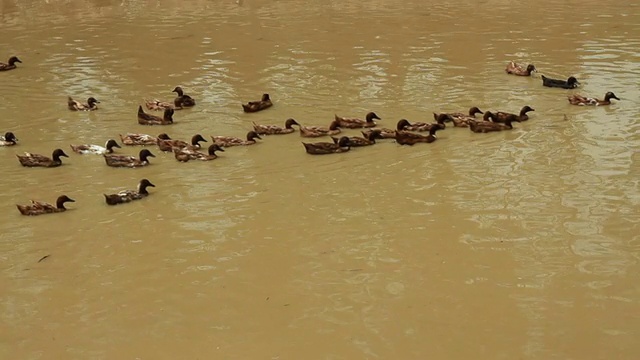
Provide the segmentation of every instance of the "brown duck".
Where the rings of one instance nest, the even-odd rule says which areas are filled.
[[[246,136],[246,139],[236,137],[226,136],[211,136],[213,142],[219,145],[224,147],[239,146],[253,145],[257,143],[256,139],[263,139],[254,131],[249,131]]]
[[[156,187],[147,179],[142,179],[139,183],[136,190],[123,190],[117,193],[113,194],[104,194],[105,200],[108,205],[115,205],[129,202],[147,197],[149,193],[147,189],[149,187]]]
[[[224,152],[225,150],[217,144],[213,144],[208,147],[208,152],[207,154],[197,151],[184,148],[182,149],[174,149],[174,154],[177,161],[183,162],[187,162],[191,160],[195,160],[206,161],[214,160],[218,158],[216,151],[220,151]]]
[[[379,129],[374,129],[366,133],[362,132],[364,137],[349,137],[349,142],[351,147],[358,147],[374,145],[376,143],[374,139],[382,139],[381,130]],[[331,137],[335,144],[338,144],[341,138],[335,137]]]
[[[167,139],[158,139],[157,145],[161,151],[168,152],[172,151],[176,148],[178,149],[187,148],[191,150],[196,150],[201,148],[200,142],[207,142],[207,140],[203,138],[200,134],[196,134],[191,138],[191,142],[190,144],[186,142],[181,140]]]
[[[520,121],[525,121],[529,119],[527,112],[534,111],[536,110],[530,107],[531,106],[525,105],[521,110],[519,114],[516,114],[499,111],[494,113],[491,113],[492,115],[493,122],[504,123],[509,117],[513,116],[517,117]]]
[[[163,117],[161,117],[150,114],[144,112],[140,104],[138,111],[138,123],[142,125],[169,125],[173,123],[173,119],[172,117],[174,113],[174,109],[165,109]]]
[[[157,137],[145,134],[139,134],[129,133],[124,135],[121,134],[119,135],[123,144],[128,146],[143,145],[156,145],[159,139],[167,140],[171,138],[165,133],[161,134]]]
[[[568,100],[570,104],[574,105],[587,106],[594,106],[611,105],[611,99],[621,100],[612,92],[607,92],[604,97],[604,100],[600,100],[596,98],[583,96],[578,94],[570,95],[568,96]]]
[[[513,129],[512,122],[516,121],[520,122],[518,116],[512,114],[503,122],[505,123],[500,123],[488,121],[479,122],[475,123],[470,123],[469,129],[476,133],[485,133],[498,131],[509,130]],[[485,117],[486,114],[491,112],[485,112]]]
[[[439,124],[434,124],[429,131],[429,135],[417,134],[405,131],[396,131],[396,142],[401,145],[413,145],[420,142],[427,143],[431,143],[437,140],[436,132],[444,128]]]
[[[15,69],[18,67],[14,64],[17,63],[21,63],[23,62],[16,57],[17,56],[13,56],[9,58],[8,63],[4,63],[0,62],[0,71],[6,71]]]
[[[338,123],[341,128],[366,128],[375,127],[377,124],[373,121],[374,119],[381,120],[374,112],[370,112],[366,114],[365,120],[357,118],[353,118],[341,117],[335,114],[335,119]]]
[[[349,137],[344,136],[339,139],[338,143],[321,142],[315,143],[301,143],[304,145],[305,149],[308,154],[316,155],[320,155],[336,153],[340,153],[349,151],[351,145]]]
[[[330,135],[335,135],[340,133],[341,131],[339,122],[334,120],[328,127],[318,126],[299,126],[300,132],[301,137],[318,137]]]
[[[29,167],[57,167],[63,164],[62,163],[60,157],[68,157],[62,149],[55,149],[52,154],[52,157],[50,158],[43,155],[28,153],[28,152],[23,155],[16,155],[18,159],[22,166]]]
[[[505,69],[506,73],[509,74],[517,75],[522,76],[531,76],[531,73],[536,71],[535,65],[531,64],[530,64],[525,68],[523,65],[515,63],[514,61],[510,61]]]
[[[294,118],[290,118],[285,121],[284,128],[280,126],[276,125],[260,125],[253,122],[253,127],[255,132],[260,135],[267,135],[288,134],[292,133],[296,130],[293,127],[293,125],[301,126]]]
[[[0,136],[0,146],[12,146],[16,145],[18,140],[13,132],[6,132],[4,136]]]
[[[268,93],[264,93],[260,101],[252,101],[242,105],[244,112],[251,113],[260,111],[268,108],[272,106],[273,104],[270,98]]]
[[[139,158],[135,158],[134,156],[119,155],[109,154],[104,154],[105,161],[108,166],[115,167],[121,167],[134,168],[146,166],[150,164],[148,158],[151,157],[156,157],[147,149],[142,149],[139,153]]]
[[[425,122],[410,123],[408,120],[404,119],[399,120],[397,126],[397,130],[408,131],[412,131],[423,132],[430,131],[434,126],[438,126],[440,129],[444,129],[446,126],[444,122],[452,119],[448,114],[442,113],[434,116],[436,123],[423,123]]]
[[[76,111],[91,111],[98,110],[98,106],[96,104],[100,103],[98,100],[93,97],[89,97],[86,104],[84,104],[80,102],[75,100],[71,97],[69,95],[68,100],[68,106],[69,110]]]
[[[74,202],[76,201],[65,195],[62,195],[57,198],[55,206],[46,202],[42,202],[31,200],[31,203],[26,205],[16,205],[18,209],[22,215],[33,216],[45,214],[63,212],[67,210],[64,205],[67,202]]]

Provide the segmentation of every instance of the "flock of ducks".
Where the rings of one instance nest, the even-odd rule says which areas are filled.
[[[398,120],[395,129],[380,128],[375,120],[383,120],[374,112],[367,113],[364,119],[334,115],[333,121],[327,126],[303,126],[292,118],[287,119],[283,126],[252,123],[253,129],[243,138],[228,136],[211,136],[212,143],[204,153],[200,142],[208,142],[201,134],[194,135],[189,142],[169,137],[166,133],[155,136],[138,133],[119,134],[121,143],[127,146],[157,146],[160,151],[173,153],[176,161],[185,162],[194,160],[209,161],[219,158],[216,152],[225,152],[224,148],[253,145],[265,135],[281,135],[294,133],[296,125],[301,137],[312,138],[329,137],[332,142],[302,142],[306,152],[313,155],[335,154],[349,151],[354,147],[372,146],[380,139],[394,139],[399,145],[414,145],[418,143],[432,143],[437,140],[436,132],[445,129],[448,122],[455,127],[468,128],[475,133],[486,133],[513,129],[513,123],[529,120],[528,113],[536,110],[525,104],[518,113],[482,111],[476,106],[471,107],[467,113],[433,113],[434,123],[410,122],[406,119]],[[155,99],[144,101],[147,111],[162,111],[162,117],[146,111],[139,105],[137,116],[140,125],[172,125],[175,111],[194,107],[197,103],[178,86],[171,91],[177,94],[173,102],[166,102]],[[114,154],[114,148],[122,148],[115,139],[108,139],[104,146],[89,144],[70,145],[72,152],[79,154],[98,154],[104,157],[106,165],[113,167],[135,168],[150,165],[149,158],[156,156],[147,148],[140,150],[138,157]],[[61,157],[69,157],[61,148],[53,150],[51,157],[27,152],[16,157],[23,167],[57,167],[62,165]],[[55,205],[32,200],[30,204],[16,206],[22,215],[36,215],[62,212],[66,211],[65,203],[75,201],[64,194],[57,198]],[[104,194],[105,202],[109,205],[126,203],[148,197],[148,187],[156,187],[147,179],[142,179],[135,190],[126,189],[114,194]],[[613,92],[607,92],[602,100],[577,94],[569,95],[568,100],[571,105],[592,106],[610,105],[612,99],[619,100]],[[100,101],[90,96],[85,104],[68,96],[67,104],[70,111],[97,111]],[[548,78],[542,75],[543,86],[567,89],[573,89],[581,85],[573,75],[566,80]],[[243,112],[252,113],[270,108],[273,104],[268,94],[263,94],[260,100],[242,104]],[[521,76],[530,76],[537,71],[533,63],[526,66],[511,61],[505,69],[506,73]],[[12,131],[0,137],[0,146],[15,146],[18,140]],[[16,63],[22,63],[16,56],[12,56],[7,63],[0,63],[0,72],[16,69]],[[362,136],[338,136],[344,129],[361,129]]]

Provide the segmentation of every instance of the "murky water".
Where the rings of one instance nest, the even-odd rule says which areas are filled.
[[[0,62],[15,54],[24,61],[17,70],[0,73],[1,133],[12,129],[20,140],[17,147],[0,148],[2,167],[0,258],[0,359],[28,359],[633,359],[640,353],[640,265],[640,88],[640,5],[611,6],[592,1],[493,1],[472,2],[374,1],[363,2],[289,1],[0,1]],[[313,157],[305,153],[298,134],[266,138],[257,146],[229,149],[213,162],[179,163],[157,150],[151,166],[138,170],[108,168],[101,157],[70,153],[69,144],[100,143],[127,132],[168,133],[175,138],[190,138],[192,134],[244,136],[253,122],[282,124],[289,116],[306,125],[327,125],[334,115],[359,116],[374,110],[390,128],[399,118],[429,122],[434,111],[463,111],[474,105],[484,110],[518,111],[525,104],[537,109],[511,132],[484,134],[448,127],[435,143],[404,147],[389,141],[336,156]],[[172,99],[178,84],[197,100],[196,108],[176,112],[172,127],[138,126],[135,111],[144,98]],[[562,79],[574,74],[584,86],[578,91],[543,88],[540,79],[505,75],[504,67],[510,59],[535,64],[541,73]],[[31,218],[20,216],[14,205],[33,199],[52,201],[62,192],[77,200],[66,213]],[[101,194],[134,186],[144,176],[156,184],[149,199],[108,208]],[[26,151],[48,154],[58,146],[71,155],[59,169],[22,169],[14,155]],[[568,105],[566,94],[578,92],[601,98],[609,90],[622,99],[610,107],[588,108]],[[66,109],[66,96],[83,100],[92,95],[101,101],[99,112],[77,113]],[[243,114],[240,103],[257,99],[268,91],[276,106],[256,114]],[[138,148],[124,147],[117,152],[137,155]]]

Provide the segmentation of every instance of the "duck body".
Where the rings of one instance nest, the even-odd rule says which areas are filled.
[[[341,131],[339,122],[334,120],[328,127],[318,126],[299,126],[300,132],[300,136],[305,137],[319,137],[339,134]]]
[[[173,119],[172,117],[174,113],[174,109],[168,109],[164,110],[163,118],[161,117],[146,113],[143,111],[142,106],[139,106],[138,113],[137,118],[138,116],[138,123],[142,125],[168,125],[173,124]]]
[[[339,139],[337,143],[322,142],[314,143],[302,143],[307,153],[313,155],[322,155],[329,154],[346,152],[350,150],[351,145],[349,137],[344,136]]]
[[[176,109],[172,103],[168,102],[164,102],[156,99],[151,99],[153,100],[144,100],[146,108],[151,111],[163,111],[169,109]]]
[[[150,135],[144,134],[139,134],[130,133],[123,135],[121,134],[119,135],[123,144],[128,146],[143,145],[156,145],[160,137],[155,137]],[[169,139],[168,135],[164,134],[160,134],[166,139]]]
[[[264,93],[260,101],[253,101],[249,102],[246,104],[242,104],[243,110],[244,112],[251,113],[260,111],[268,108],[272,106],[273,104],[268,93]]]
[[[379,129],[375,129],[365,133],[363,131],[363,137],[348,137],[349,141],[349,147],[355,147],[370,146],[376,144],[375,139],[382,139],[381,133],[383,132]],[[332,140],[333,140],[334,144],[339,144],[340,138],[335,137],[331,136]]]
[[[531,76],[531,73],[536,71],[535,65],[531,64],[530,64],[525,67],[523,65],[515,63],[514,61],[510,61],[505,69],[506,74],[511,74],[521,76]]]
[[[444,128],[439,124],[435,124],[429,131],[429,135],[425,135],[412,133],[407,131],[396,131],[396,142],[401,145],[413,145],[417,143],[431,143],[437,140],[436,132]]]
[[[174,150],[175,148],[179,149],[188,148],[192,150],[196,150],[201,148],[200,142],[207,142],[207,140],[203,138],[200,134],[195,134],[191,140],[191,144],[181,140],[167,139],[158,139],[157,145],[161,151],[169,152]]]
[[[335,114],[335,119],[338,123],[341,128],[352,128],[350,129],[359,128],[368,128],[377,126],[376,122],[373,121],[374,119],[381,120],[374,112],[370,112],[366,114],[365,120],[357,118],[353,118],[341,117]]]
[[[16,63],[21,63],[23,62],[16,57],[17,56],[13,56],[9,58],[8,63],[4,63],[0,62],[0,71],[5,71],[12,70],[17,68]]]
[[[98,106],[96,104],[100,103],[98,100],[93,97],[89,97],[86,104],[84,104],[80,102],[75,100],[71,97],[69,95],[68,100],[68,106],[69,110],[76,111],[91,111],[98,110]]]
[[[621,100],[612,92],[607,92],[604,97],[604,100],[600,100],[596,98],[583,96],[578,94],[568,96],[568,100],[570,104],[574,105],[585,106],[594,106],[611,105],[611,99]]]
[[[254,139],[262,139],[255,131],[251,131],[247,133],[246,139],[236,137],[226,136],[211,136],[214,143],[222,147],[241,146],[255,145],[258,142]]]
[[[493,122],[503,123],[509,118],[513,116],[517,117],[521,121],[527,121],[530,117],[526,114],[531,111],[535,111],[536,110],[527,105],[526,104],[521,110],[519,114],[515,114],[506,112],[499,111],[492,114]]]
[[[147,149],[142,149],[139,154],[139,159],[132,156],[120,155],[108,154],[104,154],[105,161],[108,166],[113,167],[119,167],[134,168],[141,167],[149,165],[148,157],[156,157]]]
[[[70,145],[71,149],[76,153],[81,154],[97,154],[95,155],[109,154],[113,153],[113,147],[121,148],[121,146],[117,144],[116,140],[110,139],[106,142],[104,147],[97,145],[90,144],[74,145]]]
[[[16,205],[21,214],[29,216],[35,216],[45,214],[56,213],[63,212],[67,210],[64,205],[67,202],[74,202],[76,201],[65,195],[62,195],[57,198],[55,206],[51,204],[44,202],[34,201],[32,200],[30,204],[24,205]]]
[[[571,76],[566,81],[564,80],[548,78],[543,75],[541,75],[542,80],[544,85],[542,86],[568,89],[572,89],[578,87],[580,84],[575,77]]]
[[[16,145],[18,140],[15,136],[13,132],[6,132],[4,136],[0,136],[0,146],[12,146]]]
[[[255,132],[260,135],[270,135],[289,134],[295,132],[293,125],[301,126],[295,121],[297,120],[290,118],[285,121],[285,126],[283,127],[276,125],[260,125],[253,122],[253,127]]]
[[[209,161],[214,160],[218,158],[216,151],[220,151],[224,152],[225,150],[217,144],[213,144],[209,146],[207,154],[201,152],[188,149],[185,148],[181,149],[174,149],[174,154],[177,161],[183,162],[187,162],[191,160]]]
[[[148,187],[156,187],[147,179],[142,179],[139,183],[136,190],[123,190],[117,193],[113,194],[102,194],[105,196],[105,200],[108,205],[114,205],[131,202],[132,201],[141,199],[148,196],[150,194],[147,190]]]
[[[484,133],[500,131],[509,130],[513,129],[512,122],[516,121],[520,122],[517,116],[512,115],[506,119],[504,123],[500,123],[489,121],[484,121],[470,124],[469,128],[472,132],[479,133]],[[485,114],[490,113],[491,113],[487,111]]]
[[[52,154],[52,157],[50,158],[43,155],[28,153],[28,152],[23,155],[16,155],[18,159],[22,166],[27,167],[57,167],[63,164],[62,163],[60,157],[68,157],[62,149],[55,149]]]

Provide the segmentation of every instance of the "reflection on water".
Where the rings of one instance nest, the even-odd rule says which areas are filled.
[[[596,1],[539,3],[488,1],[457,4],[410,1],[328,2],[208,1],[0,1],[0,62],[14,54],[24,60],[17,70],[2,73],[3,132],[12,129],[21,141],[17,147],[0,149],[3,171],[0,206],[7,211],[0,236],[1,288],[6,289],[0,298],[0,357],[26,359],[143,357],[310,358],[341,359],[380,358],[564,358],[631,358],[638,352],[636,311],[640,297],[635,285],[640,255],[639,107],[640,8],[633,4],[603,7]],[[338,156],[312,157],[304,153],[299,135],[271,136],[251,147],[227,149],[216,161],[180,163],[152,147],[157,156],[146,169],[109,169],[100,156],[72,156],[56,169],[21,169],[14,154],[26,151],[46,154],[74,143],[102,143],[130,131],[188,139],[194,134],[244,136],[253,122],[279,124],[291,116],[304,125],[327,125],[334,115],[361,116],[372,110],[382,117],[380,125],[391,129],[400,118],[431,122],[433,112],[465,111],[472,105],[485,110],[517,112],[524,104],[535,108],[530,120],[505,133],[477,134],[448,126],[435,143],[403,148],[388,140]],[[138,126],[135,111],[143,99],[171,100],[177,84],[197,99],[195,109],[176,111],[172,127]],[[561,78],[576,75],[584,87],[571,91],[541,87],[539,74],[528,78],[504,75],[504,66],[510,60],[535,64],[541,74]],[[19,215],[14,206],[32,199],[51,201],[62,192],[77,200],[65,214],[28,218]],[[134,187],[145,176],[157,185],[146,200],[115,207],[104,206],[103,193]],[[609,107],[587,108],[568,105],[566,95],[577,92],[600,97],[613,90],[622,100]],[[84,100],[92,95],[103,102],[98,112],[76,113],[66,110],[66,96]],[[240,104],[258,97],[268,91],[277,106],[257,114],[243,114]],[[140,149],[128,146],[117,152],[134,155]]]

